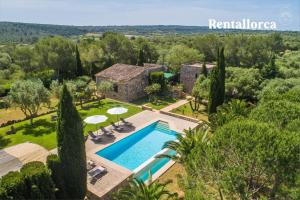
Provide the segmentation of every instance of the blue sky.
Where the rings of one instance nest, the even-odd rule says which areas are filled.
[[[227,20],[238,20],[247,19],[261,21],[276,21],[279,30],[300,30],[300,0],[0,0],[0,21],[9,21],[72,25],[159,25],[186,25],[207,26],[210,18],[222,21]]]

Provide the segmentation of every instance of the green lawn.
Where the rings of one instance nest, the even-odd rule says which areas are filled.
[[[182,115],[183,115],[194,118],[204,121],[208,121],[208,117],[205,105],[201,105],[200,108],[201,109],[197,112],[193,112],[191,108],[189,103],[187,103],[171,111],[171,112],[176,113]]]
[[[10,130],[10,126],[0,128],[0,149],[17,144],[29,141],[40,145],[44,147],[49,150],[56,147],[56,133],[55,129],[56,125],[56,122],[51,121],[51,115],[56,113],[51,114],[35,118],[33,126],[29,126],[29,120],[14,124],[17,131],[17,133],[13,135],[6,135],[6,131]],[[127,104],[119,102],[110,99],[102,100],[100,105],[96,102],[85,104],[85,109],[81,109],[77,107],[82,118],[83,119],[89,116],[96,115],[106,115],[109,119],[105,122],[98,125],[105,126],[109,125],[111,121],[117,121],[117,116],[108,114],[106,112],[109,108],[120,106],[128,108],[128,112],[120,116],[125,118],[133,115],[141,111],[141,109],[137,107]],[[97,125],[86,125],[84,129],[85,135],[90,130],[96,130]]]
[[[158,103],[153,103],[149,102],[149,100],[150,99],[146,98],[139,99],[133,102],[134,104],[141,105],[145,105],[157,110],[159,110],[176,102],[177,100],[175,98],[167,97],[159,97],[158,101],[156,102]]]

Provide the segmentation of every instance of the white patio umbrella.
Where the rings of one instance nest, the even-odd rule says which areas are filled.
[[[124,113],[128,112],[128,109],[121,107],[114,107],[116,108],[112,108],[107,111],[107,113],[114,115],[117,115],[117,121],[119,121],[119,116],[120,114],[124,114]]]
[[[84,122],[88,124],[96,124],[104,122],[108,119],[105,115],[94,115],[96,116],[91,116],[84,119]]]
[[[98,124],[104,122],[108,119],[105,115],[94,115],[96,116],[91,116],[84,119],[84,122],[88,124]],[[98,130],[98,127],[97,128]]]

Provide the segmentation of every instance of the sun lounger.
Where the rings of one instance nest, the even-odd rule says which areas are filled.
[[[98,142],[102,140],[102,137],[94,134],[94,133],[90,131],[89,134],[89,135],[93,141]]]
[[[101,126],[100,128],[104,135],[105,134],[107,136],[113,136],[113,132],[105,129],[105,128]]]
[[[123,131],[123,127],[118,126],[112,122],[111,123],[111,124],[114,130],[119,131]]]
[[[124,120],[126,119],[121,118],[120,119],[124,125],[128,126],[132,126],[133,124],[127,121]]]
[[[107,172],[107,169],[106,168],[101,166],[98,166],[92,169],[93,170],[88,171],[88,175],[93,179],[97,177],[98,175],[103,174]]]

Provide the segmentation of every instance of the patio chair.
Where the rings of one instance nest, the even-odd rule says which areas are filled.
[[[98,176],[103,174],[107,172],[107,169],[106,168],[101,166],[98,166],[92,169],[93,170],[88,171],[88,175],[90,176],[90,180],[91,182],[95,181],[95,180]]]
[[[118,131],[119,132],[124,130],[123,127],[118,126],[112,122],[111,123],[111,124],[114,130]]]
[[[128,126],[132,126],[134,125],[130,122],[124,120],[126,119],[120,118],[121,122],[125,125]]]
[[[98,135],[96,135],[91,131],[90,130],[89,135],[91,137],[91,141],[92,140],[95,142],[100,142],[102,139],[102,137]]]
[[[112,137],[113,136],[114,136],[112,131],[108,130],[106,130],[102,125],[100,128],[104,135]]]

